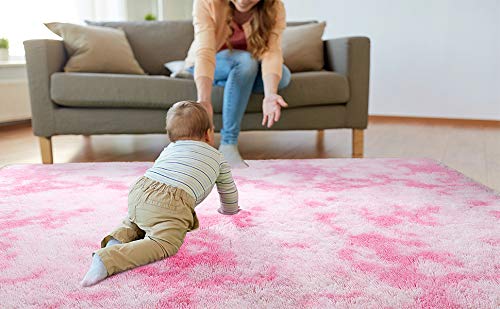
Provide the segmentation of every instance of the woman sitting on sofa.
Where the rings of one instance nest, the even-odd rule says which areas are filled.
[[[198,102],[204,105],[212,117],[213,113],[211,98],[212,85],[224,86],[221,138],[220,150],[233,167],[247,167],[238,151],[237,145],[241,122],[252,92],[264,93],[262,125],[270,127],[280,119],[281,107],[286,107],[287,103],[276,92],[290,83],[290,71],[283,63],[283,57],[281,49],[281,35],[286,26],[284,4],[279,0],[194,0],[193,19],[195,38],[186,58],[186,67],[194,76],[197,89]]]

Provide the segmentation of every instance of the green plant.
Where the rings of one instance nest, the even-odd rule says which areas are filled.
[[[148,14],[143,18],[147,21],[153,21],[157,20],[157,18],[154,14],[150,13]]]
[[[0,50],[1,48],[8,49],[9,47],[9,43],[8,39],[4,38],[0,38]]]

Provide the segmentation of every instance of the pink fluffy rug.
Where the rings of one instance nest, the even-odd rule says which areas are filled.
[[[218,198],[215,190],[198,209],[201,229],[189,234],[179,253],[174,257],[114,276],[91,288],[81,288],[79,284],[102,237],[125,217],[128,186],[149,167],[151,163],[111,163],[8,166],[0,170],[0,308],[41,308],[103,307],[112,308],[147,307],[245,308],[249,307],[296,308],[356,307],[361,308],[499,308],[500,301],[500,195],[456,172],[431,160],[368,159],[249,161],[251,168],[233,171],[240,193],[242,212],[232,217],[217,214]]]

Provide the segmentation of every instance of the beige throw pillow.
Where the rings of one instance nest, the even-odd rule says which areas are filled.
[[[284,62],[292,72],[315,71],[323,70],[324,65],[324,51],[322,38],[326,24],[324,21],[320,23],[312,23],[304,25],[287,27],[282,34],[282,46]]]
[[[63,38],[65,46],[70,57],[64,69],[67,72],[117,73],[124,74],[145,74],[143,70],[135,59],[132,49],[123,30],[106,27],[90,26],[83,26],[66,23],[47,23],[46,26],[53,32]]]

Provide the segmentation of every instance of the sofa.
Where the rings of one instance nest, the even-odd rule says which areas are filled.
[[[137,60],[148,75],[135,75],[92,73],[64,73],[64,65],[68,58],[63,42],[58,40],[29,40],[24,42],[32,110],[32,123],[34,135],[39,137],[42,162],[48,164],[53,163],[52,137],[59,135],[138,134],[165,133],[165,113],[171,105],[179,100],[196,100],[196,88],[193,80],[168,77],[171,73],[163,66],[167,62],[184,59],[193,38],[193,27],[191,21],[160,21],[156,22],[113,22],[97,23],[101,26],[119,27],[124,30]],[[324,129],[347,128],[352,129],[352,157],[363,157],[363,130],[367,128],[370,61],[370,40],[365,37],[348,37],[324,40],[325,67],[320,71],[293,73],[289,86],[279,92],[290,105],[282,114],[281,120],[270,129],[261,126],[262,113],[261,108],[262,94],[252,94],[242,123],[242,131],[253,130],[318,130],[321,134]],[[217,130],[221,128],[223,88],[214,86],[212,97],[214,113],[214,124]],[[302,23],[289,23],[290,27]]]

